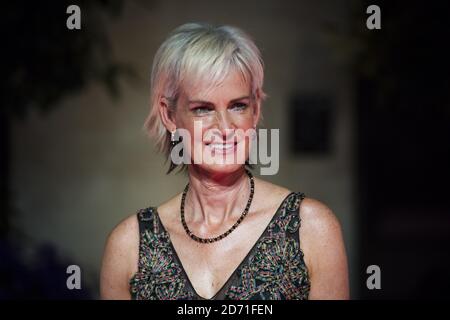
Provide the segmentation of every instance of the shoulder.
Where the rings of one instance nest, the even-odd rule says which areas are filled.
[[[315,199],[309,198],[305,198],[300,205],[301,228],[299,230],[301,247],[304,254],[305,260],[312,283],[310,295],[310,299],[344,299],[348,298],[348,274],[346,252],[340,222],[332,210],[325,204]]]
[[[106,242],[107,246],[112,247],[115,249],[129,249],[133,247],[138,245],[139,241],[139,227],[137,215],[136,213],[130,215],[125,218],[115,226],[109,234]]]
[[[117,224],[109,234],[107,238],[102,261],[101,274],[101,294],[103,298],[127,297],[128,293],[128,282],[131,277],[137,270],[139,247],[139,227],[136,213],[127,217]]]
[[[301,227],[299,231],[300,233],[300,239],[305,255],[310,261],[310,265],[314,265],[313,261],[315,257],[325,250],[332,250],[333,247],[342,242],[342,234],[340,222],[332,210],[327,205],[316,199],[305,197],[301,203],[299,211],[300,211]]]
[[[302,225],[306,225],[302,228],[310,228],[316,231],[326,231],[327,229],[339,227],[339,222],[336,216],[328,206],[322,202],[318,200],[304,196],[302,192],[296,192],[297,195],[301,195],[300,210],[300,216],[302,220]],[[282,186],[263,180],[259,178],[255,178],[257,185],[258,193],[263,200],[263,202],[272,199],[278,202],[280,198],[284,198],[292,192],[291,190]]]
[[[327,205],[320,201],[309,197],[305,197],[301,203],[300,208],[300,216],[302,220],[302,227],[303,231],[310,231],[321,234],[326,233],[333,233],[340,230],[340,223],[338,219],[332,210]]]

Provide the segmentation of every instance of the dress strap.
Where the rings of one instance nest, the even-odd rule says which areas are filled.
[[[156,212],[154,207],[149,207],[147,208],[138,210],[137,215],[138,220],[139,224],[139,231],[142,235],[145,231],[150,230],[153,232],[157,232],[157,225],[155,217]]]
[[[287,200],[286,210],[291,214],[287,215],[290,217],[288,223],[286,227],[286,231],[293,233],[297,232],[300,227],[301,223],[300,212],[300,207],[301,203],[305,197],[305,194],[301,192],[294,192]]]

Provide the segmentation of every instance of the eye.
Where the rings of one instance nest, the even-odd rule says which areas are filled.
[[[232,105],[231,109],[238,111],[242,111],[244,110],[249,106],[245,103],[236,103]]]
[[[196,115],[201,115],[209,113],[212,109],[211,107],[205,106],[199,106],[194,108],[193,107],[192,112]]]

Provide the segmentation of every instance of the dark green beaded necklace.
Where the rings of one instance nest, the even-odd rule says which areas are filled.
[[[180,209],[181,215],[181,221],[184,228],[188,236],[194,240],[201,243],[210,243],[218,241],[224,238],[230,234],[243,220],[248,213],[253,199],[254,191],[254,179],[252,174],[247,170],[245,170],[250,180],[250,193],[248,201],[246,206],[243,212],[239,218],[236,222],[230,229],[218,236],[211,238],[202,238],[198,237],[191,232],[186,223],[184,215],[184,211],[185,201],[186,195],[189,189],[189,182],[186,186],[183,192],[182,196]]]

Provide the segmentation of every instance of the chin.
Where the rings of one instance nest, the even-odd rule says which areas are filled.
[[[245,165],[243,164],[202,164],[198,165],[197,163],[196,167],[197,166],[203,171],[216,175],[226,175],[231,174],[242,169]]]

